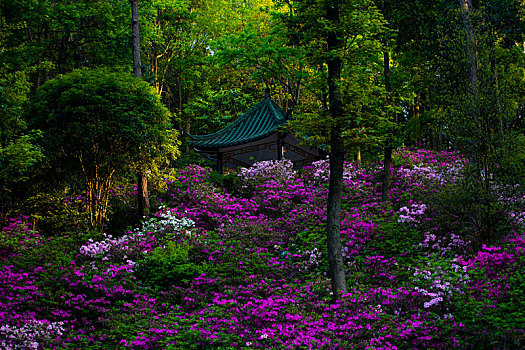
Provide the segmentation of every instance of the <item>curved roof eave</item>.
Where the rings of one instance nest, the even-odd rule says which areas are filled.
[[[219,148],[235,146],[259,140],[268,136],[277,130],[277,128],[283,125],[287,122],[287,117],[285,112],[267,96],[254,106],[246,113],[224,128],[214,133],[206,135],[190,135],[191,140],[190,143],[194,148],[208,151],[215,150]]]

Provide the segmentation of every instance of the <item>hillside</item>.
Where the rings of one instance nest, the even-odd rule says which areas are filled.
[[[155,214],[138,229],[112,236],[81,232],[57,236],[50,232],[34,232],[27,217],[14,218],[2,231],[0,279],[0,348],[9,349],[361,349],[485,348],[518,349],[524,346],[525,278],[521,272],[525,263],[524,197],[509,197],[505,187],[494,183],[494,191],[502,192],[499,209],[503,215],[490,242],[482,240],[471,211],[465,209],[463,171],[469,162],[456,153],[404,149],[393,153],[391,200],[381,203],[380,180],[382,164],[345,164],[341,235],[349,292],[339,301],[331,300],[324,232],[328,173],[326,160],[298,172],[286,161],[257,163],[253,167],[221,177],[204,168],[193,165],[179,171],[153,202],[158,203]]]

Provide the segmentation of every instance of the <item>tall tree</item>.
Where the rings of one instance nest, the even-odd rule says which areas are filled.
[[[452,206],[454,212],[462,212],[476,238],[486,241],[494,240],[506,220],[504,212],[510,210],[501,201],[498,193],[505,185],[523,179],[523,166],[519,165],[523,158],[523,152],[518,150],[523,142],[523,129],[516,128],[522,119],[519,106],[523,104],[523,99],[514,92],[523,91],[523,70],[514,68],[523,65],[523,51],[515,44],[523,42],[522,2],[518,0],[482,1],[459,0],[452,2],[437,2],[421,0],[405,2],[396,9],[404,15],[400,16],[397,44],[400,62],[412,76],[410,82],[420,104],[419,117],[428,120],[425,142],[437,147],[445,147],[459,150],[469,158],[469,165]]]
[[[335,1],[331,3],[327,2],[325,6],[326,10],[324,18],[332,27],[326,34],[326,48],[329,55],[326,60],[328,75],[327,79],[329,109],[330,117],[336,120],[330,131],[330,139],[331,149],[329,154],[330,164],[329,190],[327,204],[327,243],[332,289],[336,295],[342,291],[347,292],[346,278],[341,249],[340,232],[340,218],[341,200],[343,185],[343,170],[345,153],[344,142],[342,134],[343,130],[343,116],[342,95],[340,89],[341,76],[343,65],[342,58],[336,53],[341,51],[345,43],[341,29],[341,4]]]
[[[394,148],[394,138],[393,131],[390,131],[385,141],[383,152],[383,173],[381,193],[381,197],[383,201],[387,201],[390,188],[391,174],[392,152]],[[382,38],[383,46],[383,74],[386,93],[390,95],[392,94],[391,74],[390,63],[391,59],[390,54],[390,49],[388,43],[389,38],[386,36]],[[389,29],[391,29],[392,24],[391,5],[389,1],[381,0],[375,0],[375,4],[389,23]],[[392,102],[392,96],[388,96],[389,102]],[[389,108],[386,105],[385,108]],[[396,120],[397,125],[397,117]]]
[[[465,43],[467,50],[467,55],[469,63],[468,76],[469,76],[470,92],[476,96],[478,95],[478,56],[476,40],[474,29],[471,18],[472,17],[473,9],[471,0],[459,0],[459,7],[464,28],[466,34]]]
[[[133,70],[135,77],[142,78],[140,50],[139,16],[138,5],[138,0],[130,0],[132,19],[132,46]],[[143,170],[139,169],[137,176],[137,193],[138,215],[139,220],[143,218],[150,206],[149,200],[147,176]],[[138,152],[141,152],[140,146]]]
[[[155,0],[141,7],[143,30],[145,65],[144,78],[152,83],[160,94],[168,107],[172,112],[180,130],[189,135],[191,131],[195,117],[187,107],[193,101],[206,95],[212,85],[214,65],[209,58],[211,54],[210,47],[210,42],[215,36],[214,27],[214,18],[207,13],[207,6],[216,1],[174,0]]]
[[[138,171],[150,170],[160,163],[164,163],[178,155],[178,142],[171,128],[169,112],[161,102],[159,96],[148,83],[125,72],[113,72],[107,69],[88,70],[82,69],[52,79],[40,88],[31,103],[28,115],[31,126],[41,129],[44,134],[42,142],[51,169],[66,169],[68,179],[77,175],[87,191],[88,204],[87,208],[91,226],[100,229],[104,226],[107,212],[110,191],[116,179]]]
[[[25,72],[6,72],[0,68],[0,166],[1,170],[0,175],[0,213],[5,213],[28,193],[28,181],[36,163],[43,158],[41,149],[34,144],[39,135],[38,130],[28,131],[23,116],[23,111],[28,100],[30,85]]]
[[[503,27],[497,17],[506,18],[511,23],[516,23],[520,3],[512,0],[494,2],[478,3],[475,8],[470,0],[461,0],[459,4],[463,30],[459,32],[465,44],[461,47],[464,51],[461,65],[467,77],[464,82],[465,89],[458,91],[457,112],[449,116],[449,131],[455,147],[467,155],[470,161],[466,172],[463,187],[469,199],[463,203],[468,209],[470,222],[481,242],[497,240],[507,219],[505,212],[511,211],[505,201],[501,201],[500,197],[517,198],[522,197],[525,190],[519,182],[525,172],[525,165],[519,165],[523,160],[518,149],[523,147],[523,130],[512,128],[517,116],[515,97],[507,92],[516,87],[507,85],[509,81],[502,80],[501,72],[508,70],[508,62],[502,54],[517,48],[512,42],[519,38],[511,27]],[[516,184],[514,191],[501,189],[509,184]],[[514,14],[507,11],[514,8]],[[521,39],[525,33],[522,28]]]
[[[132,23],[132,48],[133,66],[133,70],[135,77],[142,78],[141,60],[140,49],[140,32],[139,13],[138,4],[139,0],[130,0],[131,7]]]
[[[366,123],[373,114],[367,111],[375,101],[374,94],[381,91],[381,87],[371,83],[377,74],[370,68],[371,62],[377,62],[381,48],[378,35],[383,29],[382,18],[376,7],[367,1],[357,0],[326,0],[320,1],[306,0],[298,2],[287,2],[290,10],[283,18],[296,40],[302,46],[310,60],[310,67],[318,67],[316,75],[311,77],[310,88],[319,91],[319,110],[304,111],[297,113],[292,126],[300,130],[307,135],[320,137],[329,147],[330,174],[327,207],[327,222],[326,233],[331,282],[334,298],[340,298],[342,292],[347,291],[345,269],[341,252],[340,231],[340,213],[343,184],[343,170],[345,155],[349,149],[363,144],[370,126]]]

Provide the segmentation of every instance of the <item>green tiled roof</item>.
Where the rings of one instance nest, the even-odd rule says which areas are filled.
[[[273,102],[267,93],[266,97],[260,102],[254,106],[246,113],[224,128],[214,133],[207,135],[190,135],[191,140],[189,144],[199,150],[211,150],[224,147],[228,147],[242,144],[258,140],[268,136],[274,132],[280,126],[284,125],[287,121],[286,114],[277,104]]]

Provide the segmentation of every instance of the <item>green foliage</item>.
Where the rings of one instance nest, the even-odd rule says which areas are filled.
[[[25,135],[23,135],[11,141],[6,147],[0,148],[0,163],[3,170],[0,175],[3,181],[8,182],[15,183],[26,181],[29,179],[29,172],[36,163],[43,159],[42,149],[35,145],[41,134],[38,130]]]
[[[16,220],[15,222],[11,222],[9,226],[3,228],[0,232],[0,252],[6,257],[12,254],[16,256],[23,253],[27,250],[38,244],[41,240],[37,233],[31,228],[31,224],[26,221],[28,220]]]
[[[27,192],[29,178],[37,163],[43,159],[42,150],[36,145],[41,133],[37,130],[27,131],[25,122],[22,116],[29,92],[29,83],[27,75],[23,72],[19,71],[10,74],[4,68],[0,66],[0,169],[3,169],[0,173],[0,211],[5,211],[17,200],[22,199]]]
[[[284,252],[282,253],[285,257],[290,254],[296,253],[303,254],[306,261],[303,262],[307,271],[314,277],[318,276],[324,273],[328,273],[329,269],[328,254],[326,248],[327,245],[326,240],[326,229],[324,225],[310,225],[307,230],[300,231],[292,241],[294,251],[290,252]],[[315,261],[309,260],[310,254],[316,255]]]
[[[133,170],[150,165],[154,161],[158,164],[177,155],[176,133],[171,130],[169,122],[169,112],[160,102],[159,97],[148,84],[125,73],[114,72],[107,69],[89,70],[84,69],[60,76],[50,81],[40,88],[31,106],[29,118],[32,126],[43,128],[47,153],[62,166],[71,166],[74,170],[79,170],[78,162],[82,162],[85,168],[84,172],[94,171],[96,166],[100,167],[99,172],[109,174],[121,167]],[[74,164],[68,163],[75,159]]]
[[[208,59],[210,55],[209,42],[215,37],[214,21],[213,15],[206,12],[210,2],[179,0],[156,0],[140,3],[141,23],[141,41],[143,48],[143,63],[145,67],[143,73],[146,80],[150,81],[165,103],[173,113],[173,122],[178,125],[180,129],[190,133],[194,123],[201,114],[194,114],[195,100],[198,105],[202,95],[206,96],[214,84],[210,81],[216,72],[214,64]]]
[[[105,227],[105,232],[112,235],[117,236],[128,230],[138,224],[136,215],[137,211],[136,194],[133,190],[132,185],[125,186],[124,184],[120,186],[117,186],[112,189],[112,194],[109,200],[109,211],[107,219],[107,224]],[[151,182],[150,180],[148,186],[152,192]]]
[[[169,113],[154,90],[149,84],[126,73],[113,72],[108,69],[88,70],[84,69],[56,77],[41,87],[31,105],[28,114],[32,127],[42,129],[44,134],[42,142],[49,164],[54,169],[67,170],[67,177],[76,174],[82,181],[88,197],[88,212],[91,225],[101,227],[104,223],[107,213],[109,190],[116,178],[147,170],[157,172],[172,159],[179,155],[177,136],[177,132],[171,129]]]
[[[475,178],[467,177],[462,179],[456,184],[442,187],[439,192],[432,196],[430,201],[434,204],[435,213],[432,217],[432,222],[445,232],[455,232],[465,239],[471,241],[477,245],[496,241],[508,232],[508,219],[505,213],[505,204],[497,200],[490,192],[484,191],[480,191],[480,184],[475,182]]]
[[[127,42],[131,27],[129,23],[129,5],[118,1],[65,0],[51,4],[45,2],[30,0],[14,0],[0,3],[0,13],[2,17],[2,45],[5,49],[0,51],[0,62],[6,63],[8,67],[25,71],[32,74],[38,87],[39,83],[53,77],[58,73],[64,73],[83,66],[91,66],[127,64],[130,48]]]
[[[20,71],[12,73],[8,72],[0,66],[0,147],[5,147],[6,143],[18,137],[20,132],[25,129],[25,123],[22,117],[23,109],[28,97],[30,85],[27,76],[24,72]]]
[[[314,91],[313,101],[308,101],[298,107],[293,119],[289,125],[289,129],[300,134],[311,143],[317,145],[331,145],[331,130],[337,129],[347,148],[352,149],[361,146],[373,146],[382,141],[382,132],[390,128],[385,111],[392,109],[388,102],[385,88],[380,75],[376,73],[382,71],[382,45],[380,39],[385,30],[383,17],[374,5],[361,0],[345,2],[327,2],[306,1],[293,4],[294,15],[282,15],[281,19],[287,24],[288,35],[299,41],[307,59],[309,73],[306,82],[310,89]],[[328,80],[328,63],[338,61],[343,62],[336,82]],[[331,104],[335,101],[328,101],[329,84],[333,92],[337,89],[341,105],[337,115],[333,115]],[[327,8],[339,8],[341,20],[328,19]],[[330,47],[327,40],[332,34],[338,38],[340,47]]]
[[[203,273],[202,267],[193,263],[189,262],[188,253],[191,247],[186,243],[175,243],[170,241],[164,246],[155,248],[144,260],[137,262],[135,274],[138,280],[144,283],[145,285],[160,291],[164,290],[168,290],[173,286],[180,286]]]
[[[70,232],[84,232],[88,227],[89,223],[86,211],[86,206],[82,197],[78,196],[68,188],[62,191],[44,192],[38,193],[28,198],[22,206],[26,212],[30,213],[35,223],[35,229],[39,231],[43,236],[58,236]]]
[[[421,242],[422,236],[421,232],[415,228],[400,224],[397,220],[397,216],[389,217],[385,217],[375,216],[372,221],[380,227],[380,234],[379,239],[373,241],[373,243],[366,245],[365,249],[370,252],[378,255],[395,257],[398,262],[403,265],[409,265],[417,261],[419,257],[417,246]]]
[[[214,185],[214,186],[224,188],[226,192],[238,197],[243,198],[251,198],[253,195],[253,187],[250,191],[242,185],[243,181],[235,171],[224,174],[220,174],[216,171],[211,171],[208,177],[208,181]]]
[[[234,235],[226,237],[214,232],[209,232],[206,238],[204,251],[214,252],[210,254],[202,253],[193,249],[192,261],[207,262],[201,266],[205,269],[207,276],[220,276],[224,274],[231,276],[230,281],[223,281],[227,284],[241,283],[251,275],[260,275],[268,273],[268,260],[272,258],[275,254],[264,249],[259,249],[254,247],[254,243],[263,239],[271,240],[271,233],[265,225],[255,224],[239,219],[235,224],[229,228]]]
[[[209,168],[216,167],[216,163],[204,157],[192,149],[189,150],[181,154],[181,157],[177,158],[173,164],[173,168],[180,169],[193,165],[198,165],[202,167]]]
[[[454,315],[456,322],[463,322],[471,332],[461,334],[465,344],[488,344],[492,347],[520,348],[525,342],[523,334],[516,330],[523,329],[523,320],[525,316],[525,276],[522,270],[525,260],[525,256],[519,256],[513,266],[506,269],[500,277],[505,279],[503,291],[503,300],[492,300],[488,293],[494,286],[487,286],[480,296],[457,294],[454,300],[455,311]],[[482,267],[478,267],[469,273],[472,285],[478,283],[483,284],[495,280],[493,275],[489,276],[486,269]]]
[[[217,131],[223,128],[237,118],[244,114],[255,102],[254,96],[243,92],[238,88],[228,90],[215,90],[207,89],[199,96],[195,98],[187,104],[184,110],[185,114],[191,116],[195,121],[193,126],[194,134],[209,134]]]
[[[211,331],[216,331],[208,326],[206,318],[191,321],[183,318],[177,320],[179,327],[176,335],[166,337],[165,341],[169,344],[163,347],[168,350],[183,350],[187,349],[196,350],[234,350],[239,349],[246,350],[252,348],[246,345],[246,339],[239,335],[222,330],[218,331],[219,339],[211,340],[203,337],[200,331],[196,329],[197,327]],[[231,304],[224,304],[211,307],[208,314],[218,318],[227,319],[231,318]],[[225,344],[235,344],[235,346],[227,345]]]
[[[49,290],[58,290],[57,286],[53,286],[53,283],[58,283],[61,279],[63,272],[56,267],[67,267],[71,265],[71,261],[76,259],[78,252],[78,247],[88,239],[95,236],[90,234],[69,233],[56,236],[38,239],[38,244],[33,245],[30,249],[25,249],[17,256],[9,260],[11,264],[20,269],[33,269],[39,266],[52,266],[46,274],[46,280],[50,283]]]
[[[36,164],[44,158],[42,150],[36,143],[42,134],[38,131],[33,131],[10,140],[3,148],[0,144],[0,167],[2,170],[0,173],[0,187],[1,191],[0,198],[0,210],[4,210],[4,206],[15,198],[23,196],[22,192],[27,193],[28,181],[31,177],[31,173],[34,169]]]
[[[180,326],[176,335],[169,336],[165,338],[166,345],[163,348],[167,350],[198,350],[225,349],[231,350],[227,348],[212,343],[212,341],[205,338],[201,335],[201,331],[192,327],[194,320],[191,321],[184,319],[177,319],[177,322]],[[196,322],[201,326],[204,325],[206,321],[205,318]],[[223,335],[227,337],[230,335],[221,333],[221,339]]]
[[[506,137],[502,146],[501,155],[495,168],[494,172],[497,178],[502,179],[501,183],[514,184],[518,184],[525,185],[525,133],[513,132]]]
[[[286,30],[276,16],[272,16],[265,10],[250,10],[255,14],[263,18],[256,22],[252,20],[240,30],[235,32],[230,35],[221,37],[214,43],[214,47],[217,51],[216,58],[221,65],[234,68],[249,76],[256,82],[263,82],[272,89],[272,97],[280,102],[281,106],[293,109],[295,104],[299,103],[300,97],[301,84],[307,76],[308,69],[304,57],[304,51],[289,44],[289,38],[286,34]]]

